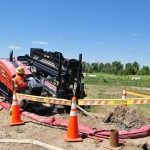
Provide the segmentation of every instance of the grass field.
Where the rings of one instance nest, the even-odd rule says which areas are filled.
[[[99,85],[99,84],[103,85],[107,85],[111,86],[115,85],[122,86],[129,86],[129,87],[131,86],[146,87],[150,88],[150,76],[146,75],[148,76],[144,75],[146,76],[121,76],[113,75],[96,73],[93,75],[96,75],[96,77],[87,77],[84,79],[84,83],[88,85]],[[132,77],[138,77],[141,79],[139,80],[131,80]]]
[[[129,90],[131,90],[139,92],[150,93],[150,76],[137,76],[140,77],[140,80],[132,80],[130,79],[134,76],[120,76],[104,74],[98,74],[97,72],[96,77],[88,77],[84,78],[85,88],[87,92],[88,97],[91,98],[121,98],[121,94],[124,86]]]
[[[148,94],[150,94],[150,76],[118,76],[114,75],[102,74],[95,73],[96,77],[89,77],[87,76],[83,81],[85,85],[86,95],[87,93],[87,98],[91,98],[95,99],[96,98],[106,99],[121,98],[122,96],[122,92],[125,85],[127,89],[128,90],[132,90],[136,92],[140,92]],[[150,116],[150,105],[146,104],[148,105],[130,105],[130,107],[133,107],[139,110],[139,111],[143,111],[143,113],[145,113]],[[107,110],[112,108],[112,106],[108,106],[104,108],[104,106],[93,106],[92,108],[91,106],[91,111],[98,112],[103,113],[100,111],[107,111]],[[131,80],[132,77],[140,77],[140,80]],[[127,98],[135,98],[135,96],[131,95],[127,95]]]

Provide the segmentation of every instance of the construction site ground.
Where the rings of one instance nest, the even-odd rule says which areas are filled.
[[[54,128],[56,127],[51,127],[32,120],[24,116],[21,116],[22,120],[25,121],[25,125],[17,126],[11,126],[9,125],[11,118],[10,114],[9,116],[9,111],[4,108],[0,112],[0,139],[33,139],[51,145],[64,149],[69,150],[107,150],[109,145],[109,140],[104,138],[103,142],[98,142],[92,139],[87,138],[83,139],[83,142],[65,142],[64,139],[64,135],[66,132],[65,130]],[[117,129],[121,128],[114,123],[106,123],[102,122],[105,120],[106,121],[109,114],[109,113],[105,114],[105,110],[108,108],[100,107],[100,112],[104,112],[102,113],[91,113],[92,115],[96,117],[96,119],[86,116],[82,113],[78,111],[77,116],[78,114],[78,123],[81,124],[97,128],[109,129]],[[146,138],[132,139],[127,139],[125,144],[122,148],[122,150],[149,150],[150,148],[150,137],[144,137]],[[7,143],[0,143],[0,150],[46,150],[45,148],[31,144],[27,144]],[[68,120],[69,116],[69,114],[58,114],[54,116],[56,117],[54,118],[61,118],[65,120]],[[149,120],[147,118],[145,124],[150,124]],[[48,114],[41,114],[44,115],[49,115],[49,112],[44,112]],[[111,109],[115,109],[111,107],[110,111],[111,113]]]

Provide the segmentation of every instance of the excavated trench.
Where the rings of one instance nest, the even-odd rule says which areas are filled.
[[[145,126],[150,125],[150,118],[148,118],[141,113],[141,112],[136,109],[131,108],[127,106],[118,106],[114,108],[103,120],[103,122],[111,124],[115,124],[120,130],[125,130],[138,129]]]

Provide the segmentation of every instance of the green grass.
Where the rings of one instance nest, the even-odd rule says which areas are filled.
[[[85,89],[87,96],[87,98],[97,99],[95,98],[104,99],[121,99],[122,95],[123,87],[126,86],[127,90],[132,90],[136,92],[140,92],[148,94],[150,94],[150,76],[134,76],[135,77],[139,77],[142,79],[138,81],[132,80],[131,79],[133,76],[118,76],[114,75],[102,74],[95,73],[96,75],[96,77],[88,77],[84,79]],[[148,104],[146,105],[130,105],[131,108],[136,108],[144,113],[145,115],[150,116],[150,105]],[[89,111],[103,113],[101,112],[106,111],[112,108],[112,106],[92,106]],[[131,95],[127,95],[127,98],[135,98],[136,96]]]

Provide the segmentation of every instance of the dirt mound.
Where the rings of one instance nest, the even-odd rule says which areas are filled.
[[[137,129],[150,124],[150,119],[146,118],[143,114],[139,113],[140,112],[135,109],[132,109],[127,106],[117,106],[113,111],[109,113],[110,114],[106,116],[103,120],[103,122],[111,124],[111,123],[115,123],[117,127],[118,127],[122,130],[124,130]]]

